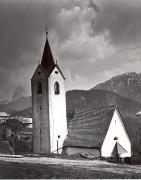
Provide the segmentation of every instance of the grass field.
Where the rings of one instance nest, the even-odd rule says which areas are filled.
[[[44,179],[53,178],[69,179],[70,178],[77,179],[102,178],[113,178],[111,179],[120,178],[124,178],[128,179],[129,178],[135,179],[141,178],[141,167],[140,165],[136,165],[114,164],[96,160],[92,161],[82,160],[69,160],[65,159],[45,158],[14,158],[0,157],[0,179],[22,179],[27,178],[25,179],[34,178],[38,179],[40,178]]]

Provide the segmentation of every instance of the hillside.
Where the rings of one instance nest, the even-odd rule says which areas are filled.
[[[139,116],[135,116],[135,115],[133,116],[123,116],[123,120],[127,131],[131,142],[132,144],[132,151],[138,153],[136,152],[141,153],[141,148],[140,144],[141,140],[141,117]]]
[[[10,113],[12,113],[14,111],[22,111],[30,107],[31,107],[31,97],[22,97],[18,99],[18,100],[10,102],[10,103],[4,105],[0,105],[0,109],[1,113],[3,111]]]
[[[66,95],[67,113],[68,113],[70,117],[72,112],[73,114],[74,109],[80,109],[90,107],[103,107],[108,106],[115,105],[119,106],[121,112],[125,115],[132,115],[136,114],[140,109],[141,111],[141,105],[140,103],[125,97],[123,97],[113,92],[108,91],[104,90],[95,90],[91,91],[81,90],[73,90],[67,92]],[[11,112],[15,112],[20,115],[32,116],[31,103],[31,97],[27,97],[23,98],[18,99],[20,100],[15,101],[3,106],[0,106],[0,110],[2,111]]]
[[[101,107],[117,105],[122,113],[125,115],[132,115],[137,113],[141,108],[141,104],[128,98],[123,97],[113,92],[111,92],[103,90],[84,91],[80,90],[74,90],[72,91],[68,91],[67,94],[67,112],[71,112],[75,109],[80,109],[90,107]]]
[[[74,110],[75,109],[80,109],[90,107],[100,107],[112,105],[118,105],[122,114],[127,115],[133,115],[137,112],[141,110],[141,74],[133,73],[127,73],[114,77],[107,81],[100,84],[99,84],[90,90],[76,90],[68,91],[66,94],[67,112],[69,115],[70,119]],[[31,97],[22,97],[17,100],[9,103],[8,104],[0,105],[0,111],[13,112],[18,112],[18,114],[27,115],[32,115],[31,106]]]
[[[104,82],[97,85],[93,88],[90,90],[102,89],[100,90],[105,90],[117,93],[118,94],[121,96],[123,96],[139,102],[141,103],[141,73],[129,72],[130,73],[125,73],[121,75],[117,76],[114,77],[109,80]]]

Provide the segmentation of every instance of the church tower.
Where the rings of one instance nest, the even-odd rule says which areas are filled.
[[[66,101],[64,83],[65,79],[58,65],[54,61],[48,40],[47,36],[41,62],[36,69],[31,80],[32,96],[32,101],[33,123],[33,152],[39,154],[61,153],[62,151],[64,141],[67,135],[67,131],[66,108]]]

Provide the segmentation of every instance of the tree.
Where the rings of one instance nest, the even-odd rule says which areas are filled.
[[[23,123],[22,120],[24,118],[18,117],[11,118],[13,117],[11,117],[1,124],[3,127],[3,135],[9,142],[10,147],[12,148],[13,154],[15,154],[15,145],[18,139],[20,139],[19,134],[21,130],[29,125],[31,123]]]

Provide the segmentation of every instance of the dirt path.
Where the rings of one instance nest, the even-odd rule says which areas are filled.
[[[141,165],[135,165],[117,164],[109,163],[105,161],[95,160],[73,160],[54,158],[41,157],[39,158],[32,157],[16,158],[4,157],[0,157],[0,161],[14,162],[23,163],[35,164],[50,165],[60,165],[66,167],[81,168],[85,168],[90,170],[94,170],[98,171],[107,172],[121,174],[141,174]]]

